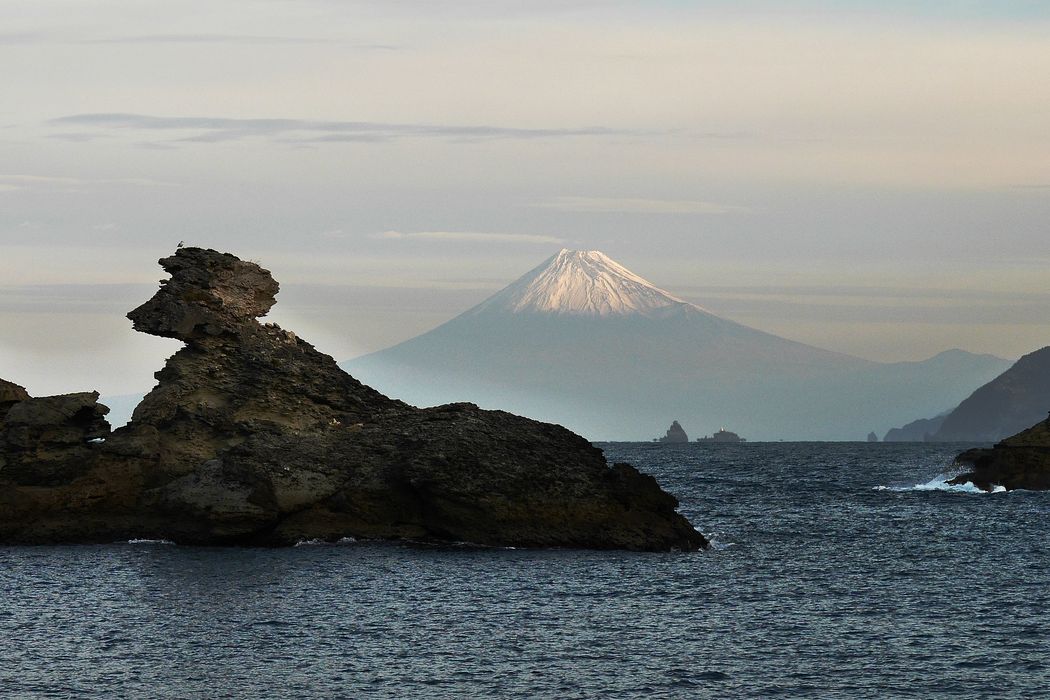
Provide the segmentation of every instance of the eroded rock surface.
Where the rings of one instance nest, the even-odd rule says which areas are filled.
[[[1032,427],[1002,441],[989,449],[972,449],[962,453],[955,459],[958,464],[968,466],[969,470],[953,479],[950,483],[959,484],[970,482],[986,491],[1001,485],[1007,489],[1050,490],[1050,417]]]
[[[3,431],[5,463],[0,466],[0,542],[102,541],[134,537],[158,537],[186,543],[285,544],[312,538],[334,539],[345,536],[523,546],[554,546],[658,550],[701,548],[707,543],[676,510],[677,501],[630,465],[608,465],[599,449],[564,428],[462,403],[421,410],[382,395],[341,371],[333,360],[286,330],[257,321],[272,307],[279,286],[265,269],[227,254],[196,248],[183,248],[159,262],[171,275],[152,299],[128,314],[137,330],[186,342],[156,375],[159,384],[141,401],[128,425],[109,434],[94,394],[79,394],[80,408],[66,407],[47,430],[26,433],[25,407],[43,399],[21,399],[7,410]],[[71,458],[61,469],[48,467],[50,445]]]
[[[2,379],[0,379],[0,422],[1,424],[8,409],[16,403],[24,400],[30,398],[30,396],[24,387]]]
[[[662,443],[688,443],[688,438],[687,434],[677,420],[674,420],[663,437],[657,439],[656,441]]]

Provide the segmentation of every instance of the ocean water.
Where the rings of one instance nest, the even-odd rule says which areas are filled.
[[[0,698],[407,698],[779,697],[860,698],[1041,698],[1050,693],[1050,493],[983,493],[945,486],[943,475],[960,445],[780,444],[712,445],[603,444],[609,458],[634,462],[680,497],[682,511],[715,541],[710,552],[665,554],[435,547],[349,542],[278,550],[191,548],[149,541],[78,547],[0,547]]]

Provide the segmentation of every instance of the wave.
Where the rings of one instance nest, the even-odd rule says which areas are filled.
[[[722,533],[713,532],[709,533],[703,533],[705,538],[708,540],[710,551],[722,551],[734,546],[736,546],[737,542],[725,541],[719,538]]]
[[[297,541],[294,546],[296,547],[305,546],[321,546],[326,545],[333,546],[354,544],[357,540],[352,537],[343,537],[336,541],[330,541],[319,538],[305,539]]]
[[[171,545],[175,544],[173,541],[164,539],[134,538],[127,540],[127,544],[140,545],[146,544],[153,545]]]
[[[926,491],[941,491],[950,493],[973,494],[1005,493],[1007,489],[1001,485],[994,485],[991,491],[985,491],[968,481],[962,484],[951,484],[947,482],[953,477],[946,475],[940,475],[927,482],[910,486],[888,486],[882,485],[873,487],[873,490],[880,491],[903,492]]]

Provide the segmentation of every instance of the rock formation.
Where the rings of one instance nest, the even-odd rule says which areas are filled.
[[[657,442],[664,443],[688,443],[688,436],[677,420],[674,420],[663,437],[656,439]]]
[[[0,379],[0,420],[2,420],[7,409],[17,402],[30,398],[30,396],[24,388],[16,384]]]
[[[608,465],[599,449],[564,428],[462,403],[421,410],[377,393],[339,369],[333,359],[277,325],[258,323],[274,303],[278,286],[267,270],[228,254],[197,248],[182,248],[159,262],[171,275],[152,299],[128,314],[137,330],[186,342],[156,375],[159,384],[138,405],[128,426],[110,432],[95,393],[31,399],[18,386],[0,382],[0,542],[101,542],[138,537],[164,538],[183,543],[281,545],[305,539],[352,537],[470,542],[484,545],[551,546],[653,550],[702,548],[707,541],[675,510],[678,502],[652,479],[626,464]]]
[[[872,431],[873,432],[869,432],[868,437],[867,435],[866,441],[870,443],[873,442],[877,442],[879,441],[878,437],[876,433]]]
[[[957,464],[969,466],[969,470],[953,479],[950,483],[959,484],[970,482],[982,489],[989,490],[1001,485],[1007,489],[1050,490],[1050,417],[1034,426],[1000,442],[990,449],[971,449],[959,455],[956,459]]]

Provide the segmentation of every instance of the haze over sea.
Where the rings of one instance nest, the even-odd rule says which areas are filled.
[[[945,486],[942,476],[961,445],[913,444],[782,443],[709,446],[612,443],[602,445],[611,461],[631,461],[681,499],[681,511],[715,540],[711,551],[695,554],[483,549],[370,543],[305,546],[282,550],[195,548],[145,542],[100,546],[0,548],[0,696],[24,698],[401,697],[1010,697],[1039,697],[1050,683],[1046,650],[1050,641],[1050,558],[1045,534],[1050,493],[982,493]]]

